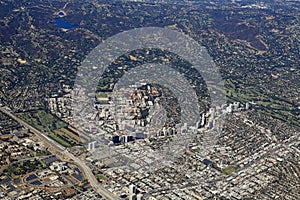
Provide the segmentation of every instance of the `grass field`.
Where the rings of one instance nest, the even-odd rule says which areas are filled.
[[[70,144],[79,144],[81,142],[81,138],[71,133],[71,132],[64,128],[60,129],[58,129],[53,131],[55,134],[62,138],[64,138],[69,141]]]
[[[26,112],[22,113],[18,113],[17,116],[35,128],[41,131],[48,132],[49,132],[56,129],[64,128],[68,126],[67,123],[64,122],[58,118],[47,112],[43,110],[37,110],[35,111]]]
[[[233,167],[228,167],[222,170],[222,172],[223,174],[228,175],[234,172],[235,172],[236,169]]]
[[[228,98],[230,102],[238,101],[242,103],[251,102],[257,103],[256,104],[261,108],[258,110],[262,113],[275,118],[285,121],[290,124],[295,126],[300,127],[300,113],[298,109],[292,103],[278,97],[273,96],[269,96],[266,94],[257,90],[254,88],[248,88],[247,93],[236,90],[237,89],[233,86],[235,85],[229,81],[226,82],[226,83],[228,87],[227,90],[227,98]]]
[[[50,136],[48,137],[52,137],[51,138],[65,147],[71,147],[71,144],[70,143],[66,141],[58,135],[54,133],[50,132],[48,135]]]
[[[69,125],[55,116],[43,110],[37,110],[33,111],[27,112],[17,114],[18,117],[26,122],[38,130],[45,133],[48,133],[49,138],[50,137],[57,142],[66,147],[68,147],[81,144],[81,143],[85,141],[81,139],[78,134],[74,128],[69,129]]]

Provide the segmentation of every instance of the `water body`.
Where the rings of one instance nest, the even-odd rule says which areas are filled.
[[[57,27],[70,30],[71,29],[78,27],[75,25],[73,25],[66,21],[61,18],[55,18],[55,21],[53,22],[56,26],[57,24]]]

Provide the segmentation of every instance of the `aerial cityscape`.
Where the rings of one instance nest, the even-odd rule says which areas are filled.
[[[213,199],[300,199],[300,10],[300,0],[215,0],[109,0],[0,0],[0,200],[56,199],[135,200],[190,200]]]

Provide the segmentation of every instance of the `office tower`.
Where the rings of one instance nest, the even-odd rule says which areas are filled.
[[[136,190],[135,184],[134,186],[133,184],[129,186],[129,194],[135,194]]]
[[[247,111],[250,107],[250,104],[247,102],[245,106],[245,108]]]
[[[137,194],[137,196],[136,200],[143,200],[144,198],[143,199],[143,194]]]
[[[137,200],[136,195],[137,194],[130,194],[129,196],[129,200]]]

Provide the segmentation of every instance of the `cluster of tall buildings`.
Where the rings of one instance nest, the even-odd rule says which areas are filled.
[[[210,108],[208,112],[202,114],[199,121],[193,126],[189,126],[185,123],[183,124],[179,124],[175,127],[164,127],[159,130],[152,132],[148,129],[144,129],[139,126],[137,126],[135,120],[126,119],[124,120],[118,120],[118,124],[115,132],[112,133],[111,140],[113,144],[126,143],[130,142],[135,140],[148,138],[152,137],[156,137],[169,136],[179,134],[185,135],[186,134],[196,134],[200,128],[204,129],[209,130],[216,128],[219,119],[226,114],[243,110],[249,110],[250,106],[249,102],[243,105],[239,102],[236,102],[228,104],[224,104],[220,106]],[[96,141],[88,143],[88,150],[92,150],[96,148]],[[123,114],[124,114],[126,107],[131,105],[125,104],[123,108],[121,109]]]
[[[208,112],[202,114],[201,119],[199,124],[199,128],[202,127],[204,127],[208,129],[212,129],[215,128],[216,122],[218,119],[226,114],[234,112],[237,112],[242,110],[246,110],[250,109],[250,103],[247,102],[243,107],[240,102],[233,102],[235,103],[225,104],[224,104],[215,108],[210,108]]]
[[[139,193],[139,192],[136,187],[135,185],[130,185],[129,188],[129,200],[144,200],[143,195],[144,194]]]
[[[90,151],[95,149],[96,147],[96,141],[93,141],[89,143],[88,144],[87,150],[89,150]]]

